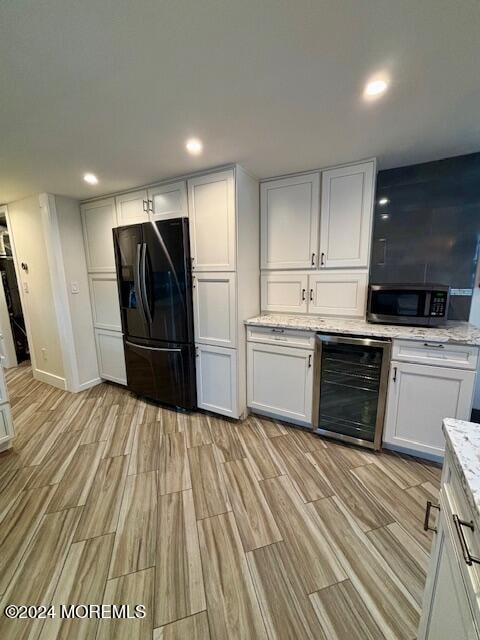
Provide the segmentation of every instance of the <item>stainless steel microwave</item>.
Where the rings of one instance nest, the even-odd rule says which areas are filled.
[[[401,324],[427,326],[438,326],[444,324],[447,319],[449,300],[449,286],[434,284],[376,284],[369,287],[369,292],[367,310],[367,321],[374,323]]]

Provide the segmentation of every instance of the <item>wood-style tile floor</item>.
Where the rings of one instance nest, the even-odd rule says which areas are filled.
[[[414,460],[347,447],[272,421],[253,417],[240,424],[197,413],[188,415],[163,409],[136,398],[120,387],[104,384],[75,396],[32,379],[30,367],[22,366],[6,373],[17,435],[12,450],[0,455],[0,638],[135,640],[305,638],[318,640],[415,639],[431,539],[422,529],[425,500],[437,498],[440,469]],[[147,613],[143,619],[115,620],[8,620],[2,613],[5,604],[143,604]]]

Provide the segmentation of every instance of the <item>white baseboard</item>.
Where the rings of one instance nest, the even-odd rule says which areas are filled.
[[[96,386],[101,383],[102,383],[102,379],[99,377],[92,379],[85,382],[77,386],[77,388],[73,389],[72,392],[77,393],[90,388]]]
[[[61,377],[42,370],[32,368],[33,377],[36,379],[66,391],[67,385],[66,379]]]

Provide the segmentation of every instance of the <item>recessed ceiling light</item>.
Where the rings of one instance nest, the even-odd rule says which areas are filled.
[[[385,213],[386,214],[382,214],[381,217],[382,220],[388,220],[389,218],[389,214]]]
[[[92,173],[85,173],[83,177],[84,181],[91,185],[95,185],[98,184],[98,178]]]
[[[202,143],[199,139],[196,138],[192,138],[186,141],[186,148],[189,153],[193,155],[198,155],[202,152],[203,148],[203,144]]]
[[[378,203],[380,206],[384,206],[388,204],[390,202],[388,198],[387,197],[383,197],[379,199]]]
[[[365,87],[364,92],[364,96],[367,98],[373,98],[378,97],[384,93],[388,87],[388,83],[383,79],[377,79],[368,82]]]

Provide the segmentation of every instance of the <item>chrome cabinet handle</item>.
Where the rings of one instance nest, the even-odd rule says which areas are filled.
[[[394,369],[393,382],[396,382],[397,378],[397,368],[395,365]]]
[[[303,288],[302,291],[302,301],[305,301],[306,299],[306,295],[305,297],[306,291],[307,290]]]
[[[309,300],[312,301],[313,301],[313,289],[310,289]]]
[[[429,348],[444,349],[444,345],[442,344],[433,344],[425,342],[424,341],[424,346]]]
[[[315,253],[312,253],[311,264],[313,266],[315,266]]]
[[[321,254],[320,265],[323,266],[325,265],[325,260],[324,262],[325,254],[323,251]]]
[[[463,527],[467,527],[473,532],[475,528],[474,527],[473,521],[466,521],[459,519],[458,515],[453,514],[453,520],[455,527],[460,543],[462,551],[462,554],[466,564],[470,566],[474,563],[480,564],[480,558],[471,555],[463,532]]]
[[[311,368],[312,364],[312,357],[311,353],[308,357],[308,368]]]
[[[440,506],[431,502],[429,499],[426,504],[425,516],[424,521],[423,529],[426,531],[432,531],[437,532],[437,528],[435,527],[430,527],[429,524],[430,515],[431,509],[432,507],[438,509],[440,512]]]

